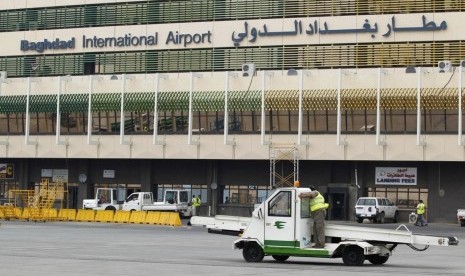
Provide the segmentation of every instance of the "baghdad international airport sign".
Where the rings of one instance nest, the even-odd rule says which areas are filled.
[[[378,185],[417,185],[417,168],[397,167],[376,167],[375,176],[375,184]]]
[[[383,42],[431,40],[438,35],[444,39],[455,32],[447,32],[450,28],[457,29],[457,23],[452,16],[445,14],[441,16],[430,14],[409,14],[407,15],[378,15],[305,18],[267,19],[204,22],[196,23],[178,23],[175,28],[172,24],[149,24],[142,30],[138,27],[126,26],[120,30],[107,27],[84,28],[81,36],[69,36],[69,30],[57,30],[54,37],[41,36],[42,32],[38,31],[27,33],[19,42],[19,48],[21,52],[42,53],[49,51],[102,51],[122,49],[129,50],[152,49],[168,49],[217,47],[240,47],[273,45],[284,44],[289,45],[338,43],[349,42]]]

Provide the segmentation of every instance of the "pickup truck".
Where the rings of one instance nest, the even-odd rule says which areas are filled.
[[[465,227],[465,209],[458,209],[457,212],[457,218],[460,223],[461,226],[464,227]]]
[[[129,211],[172,211],[179,212],[181,216],[186,217],[192,216],[192,207],[190,206],[188,192],[187,190],[165,190],[163,201],[159,202],[154,201],[153,193],[149,192],[139,192],[131,194],[124,202],[122,206],[122,210]]]
[[[121,210],[121,204],[125,197],[126,191],[125,189],[109,188],[98,188],[94,199],[83,199],[83,209],[104,210]],[[121,202],[117,199],[122,199]]]

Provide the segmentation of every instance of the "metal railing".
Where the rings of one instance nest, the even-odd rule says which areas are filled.
[[[272,18],[307,17],[354,15],[377,14],[414,13],[455,12],[465,10],[465,2],[458,0],[432,0],[428,1],[420,0],[317,0],[214,0],[170,1],[148,1],[108,4],[82,5],[78,6],[70,4],[57,7],[51,7],[28,9],[5,10],[0,12],[0,32],[46,29],[79,28],[93,26],[106,26],[191,22],[208,21],[235,20]]]
[[[419,67],[436,67],[439,61],[450,60],[455,67],[465,57],[465,41],[425,41],[427,42],[380,43],[364,43],[317,45],[276,46],[241,48],[228,48],[194,49],[171,51],[162,50],[158,51],[113,52],[99,53],[80,53],[67,55],[25,56],[0,57],[0,71],[6,71],[9,78],[72,75],[86,75],[91,74],[85,70],[91,66],[95,69],[95,74],[127,74],[166,72],[232,71],[240,71],[243,63],[253,62],[257,70],[318,69],[344,68],[403,67],[412,66]]]

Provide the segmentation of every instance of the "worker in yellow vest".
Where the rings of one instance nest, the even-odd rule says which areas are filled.
[[[417,216],[417,220],[416,221],[415,226],[427,226],[426,220],[425,220],[424,216],[426,208],[425,205],[422,200],[419,200],[419,202],[416,209]]]
[[[324,223],[326,215],[326,210],[329,206],[329,204],[325,203],[324,198],[316,189],[314,186],[310,186],[311,192],[306,193],[302,193],[298,196],[301,198],[309,198],[310,200],[309,204],[312,218],[314,222],[313,227],[314,240],[315,244],[311,248],[325,248],[325,225]]]
[[[197,215],[197,211],[198,207],[202,206],[201,205],[201,203],[200,194],[197,198],[194,194],[192,200],[192,216],[196,216]]]

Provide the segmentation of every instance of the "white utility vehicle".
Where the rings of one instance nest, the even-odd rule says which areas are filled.
[[[373,222],[384,223],[386,219],[392,220],[395,223],[397,223],[399,215],[398,208],[386,198],[376,197],[360,197],[355,206],[355,213],[356,219],[358,223],[362,223],[364,219],[368,219]]]
[[[108,188],[98,188],[94,199],[83,199],[83,209],[104,210],[120,210],[122,201],[125,197],[126,193],[126,189]],[[117,199],[122,199],[121,202]]]
[[[122,206],[122,210],[129,211],[172,211],[179,212],[181,216],[188,217],[192,216],[192,208],[189,203],[189,195],[187,190],[165,190],[164,196],[164,200],[160,202],[154,202],[153,193],[149,192],[140,192],[131,194],[124,202]]]
[[[243,257],[248,262],[261,262],[265,256],[271,256],[277,261],[281,262],[287,260],[290,256],[332,258],[341,258],[346,265],[355,266],[362,265],[365,260],[377,265],[384,264],[392,254],[393,250],[399,245],[404,244],[416,250],[423,251],[432,245],[441,246],[458,245],[458,240],[454,237],[445,237],[414,234],[404,225],[400,225],[396,230],[375,229],[370,227],[358,227],[343,225],[337,225],[326,223],[325,232],[327,241],[324,248],[312,248],[312,230],[313,223],[309,210],[309,199],[300,199],[299,194],[306,192],[311,192],[310,188],[300,188],[293,187],[277,189],[258,207],[253,212],[245,228],[243,224],[247,218],[227,219],[223,217],[210,218],[194,217],[190,220],[192,225],[202,225],[213,231],[221,231],[224,225],[224,230],[231,231],[243,232],[240,238],[234,242],[234,249],[243,249]]]
[[[458,209],[457,212],[457,218],[459,222],[462,227],[465,227],[465,209]]]

